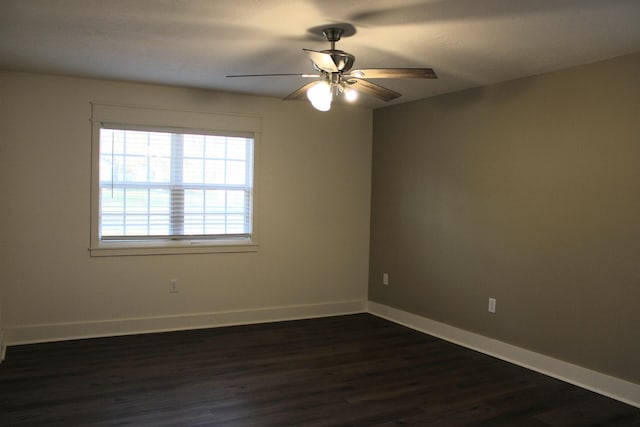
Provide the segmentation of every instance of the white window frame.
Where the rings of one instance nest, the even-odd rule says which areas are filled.
[[[254,252],[258,250],[258,178],[259,140],[261,132],[261,118],[247,115],[180,111],[165,109],[92,103],[92,129],[91,209],[91,240],[89,249],[91,256],[160,255],[169,254],[211,253],[220,252]],[[161,239],[155,240],[101,240],[99,235],[100,183],[99,165],[100,161],[100,130],[104,125],[110,127],[117,126],[156,129],[183,129],[187,131],[198,130],[202,132],[231,134],[238,133],[253,135],[253,163],[252,232],[248,239],[225,238],[182,240]]]

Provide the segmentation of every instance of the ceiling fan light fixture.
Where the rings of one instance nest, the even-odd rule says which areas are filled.
[[[351,102],[355,102],[358,98],[358,92],[352,88],[346,87],[343,90],[343,94],[345,98],[346,101]]]
[[[313,107],[320,111],[327,111],[331,108],[332,96],[332,90],[331,86],[328,82],[324,81],[320,81],[307,90],[307,96]]]
[[[315,102],[311,101],[312,105],[316,110],[324,112],[329,111],[331,107],[331,101],[326,102],[328,101]]]

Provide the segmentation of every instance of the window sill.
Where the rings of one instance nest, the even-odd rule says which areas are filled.
[[[235,241],[231,242],[219,242],[213,244],[202,242],[187,242],[172,244],[154,244],[142,245],[138,243],[132,244],[123,243],[119,242],[115,243],[102,243],[97,247],[93,247],[89,248],[91,257],[120,256],[170,255],[195,254],[220,253],[231,253],[254,252],[258,252],[258,244],[254,242],[240,243]]]

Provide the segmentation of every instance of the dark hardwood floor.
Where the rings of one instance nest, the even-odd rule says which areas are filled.
[[[9,347],[5,362],[0,365],[0,426],[125,426],[329,426],[390,426],[405,425],[440,426],[640,426],[640,409],[622,403],[490,357],[417,332],[367,314],[192,331],[93,339]]]

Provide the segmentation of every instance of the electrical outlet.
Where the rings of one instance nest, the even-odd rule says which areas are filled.
[[[176,293],[178,292],[177,283],[177,279],[170,279],[169,282],[169,293]]]
[[[488,311],[491,313],[495,313],[496,311],[496,299],[494,298],[489,298],[488,303]]]
[[[388,286],[389,284],[389,274],[387,273],[383,273],[382,282],[383,285]]]

